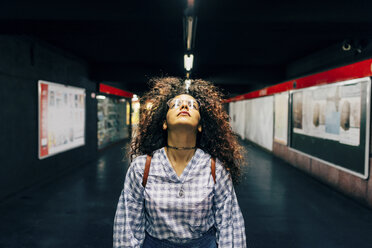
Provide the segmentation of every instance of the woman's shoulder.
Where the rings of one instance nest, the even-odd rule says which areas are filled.
[[[215,159],[215,162],[216,174],[226,176],[228,173],[226,169],[221,160],[216,157],[213,157],[207,152],[201,149],[199,149],[200,151],[199,156],[200,156],[204,159],[208,161],[211,161],[212,157],[213,158]]]
[[[130,168],[135,171],[142,171],[144,170],[147,157],[147,155],[142,155],[135,157],[132,161],[130,165]]]
[[[227,178],[229,177],[229,173],[228,171],[222,162],[222,161],[217,158],[216,159],[216,177],[223,178]]]
[[[144,155],[140,155],[134,158],[132,161],[130,166],[136,171],[142,171],[144,170],[147,158],[147,156],[145,153]],[[161,149],[159,149],[154,151],[152,156],[151,161],[156,160],[158,159]]]

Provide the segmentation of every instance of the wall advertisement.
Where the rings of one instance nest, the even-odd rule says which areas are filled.
[[[86,96],[85,89],[39,80],[38,83],[38,100],[39,104],[38,108],[39,112],[39,127],[38,131],[39,135],[39,152],[38,157],[41,159],[81,146],[85,145],[85,126]]]
[[[360,142],[361,101],[361,86],[360,82],[367,79],[353,80],[349,82],[341,84],[329,85],[313,88],[293,93],[293,132],[314,137],[336,141],[345,144],[353,146],[359,146]]]

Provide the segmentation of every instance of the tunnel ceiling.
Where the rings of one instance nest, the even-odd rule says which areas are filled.
[[[193,77],[208,79],[216,83],[230,95],[247,92],[296,77],[337,66],[347,61],[340,55],[340,59],[330,59],[324,64],[318,61],[327,60],[327,56],[336,56],[345,42],[362,46],[369,43],[372,33],[372,17],[371,13],[372,1],[351,1],[347,0],[331,1],[314,0],[307,3],[292,0],[282,1],[258,1],[236,0],[229,1],[195,0],[195,13],[198,19],[195,40]],[[146,89],[148,78],[167,75],[184,76],[183,61],[184,48],[182,19],[187,5],[187,0],[135,1],[65,1],[15,1],[0,4],[0,34],[21,35],[30,36],[66,51],[86,61],[89,66],[91,80],[121,82],[129,90],[139,94]],[[314,59],[314,53],[320,55]],[[319,66],[313,65],[318,62]]]

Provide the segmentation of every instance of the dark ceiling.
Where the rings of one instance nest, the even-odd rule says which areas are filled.
[[[258,89],[290,79],[349,63],[371,56],[370,41],[372,37],[372,17],[371,13],[372,1],[352,1],[348,0],[330,1],[313,0],[307,2],[290,0],[274,1],[259,1],[237,0],[227,1],[205,0],[195,0],[194,14],[198,17],[194,51],[195,56],[192,77],[210,80],[225,90],[230,96]],[[85,60],[89,66],[92,80],[122,83],[126,89],[140,94],[146,87],[147,80],[154,76],[172,75],[184,77],[183,56],[185,50],[183,38],[183,17],[187,4],[187,0],[117,1],[86,2],[69,0],[61,1],[38,1],[14,1],[0,4],[0,34],[28,35],[51,44]],[[345,44],[350,44],[352,49],[346,51],[341,48]]]

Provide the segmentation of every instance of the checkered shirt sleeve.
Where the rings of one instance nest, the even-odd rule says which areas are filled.
[[[144,211],[143,186],[141,185],[143,173],[136,165],[136,163],[146,163],[143,158],[140,157],[134,161],[133,161],[127,172],[123,189],[120,196],[114,221],[113,240],[113,247],[118,248],[141,248],[145,236],[145,218]]]
[[[218,245],[219,248],[246,248],[246,241],[244,220],[240,209],[230,175],[227,171],[217,159],[216,168],[216,180],[214,201],[213,205],[213,209],[215,217],[215,225],[217,228],[217,233],[216,233]]]

